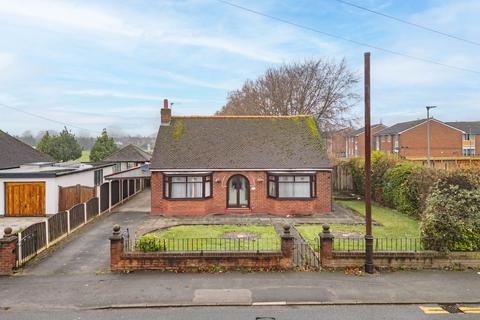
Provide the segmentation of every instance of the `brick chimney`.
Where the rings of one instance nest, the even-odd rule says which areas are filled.
[[[171,110],[169,107],[168,99],[164,99],[164,106],[161,110],[161,124],[162,126],[166,126],[170,125],[171,117]]]

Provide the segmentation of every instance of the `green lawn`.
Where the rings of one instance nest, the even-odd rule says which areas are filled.
[[[82,150],[82,156],[75,161],[84,162],[89,162],[90,160],[90,150]]]
[[[276,250],[280,250],[280,240],[273,226],[251,225],[189,225],[187,226],[177,226],[169,228],[165,230],[144,235],[140,238],[137,244],[138,249],[145,251],[220,251],[233,250],[237,251]],[[256,238],[244,239],[246,238],[232,239],[226,239],[224,236],[229,233],[245,233],[254,234]]]
[[[372,216],[373,220],[382,225],[373,225],[373,236],[377,238],[420,238],[420,221],[398,212],[394,210],[374,204],[372,206]],[[316,225],[301,225],[296,227],[303,237],[308,241],[316,248],[318,247],[318,235],[322,230],[322,225],[314,224]],[[363,235],[365,232],[365,225],[360,225],[332,224],[330,227],[331,231],[348,232],[357,233]],[[364,216],[365,214],[364,202],[359,200],[353,200],[351,201],[339,201],[340,204],[357,212],[359,215]],[[403,245],[403,243],[398,242],[390,243],[385,246],[391,247]],[[337,238],[336,245],[341,246],[347,245]],[[409,240],[409,243],[405,245],[417,245],[410,243],[414,240]]]

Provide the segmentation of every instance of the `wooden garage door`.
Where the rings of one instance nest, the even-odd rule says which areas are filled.
[[[45,216],[45,182],[9,182],[5,184],[6,216]]]

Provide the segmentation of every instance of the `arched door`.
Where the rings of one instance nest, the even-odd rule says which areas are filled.
[[[249,208],[249,194],[250,188],[248,179],[242,175],[234,175],[228,180],[227,201],[227,208]]]

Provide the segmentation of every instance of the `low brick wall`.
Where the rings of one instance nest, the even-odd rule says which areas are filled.
[[[213,269],[230,270],[285,270],[293,267],[293,260],[294,238],[290,235],[289,226],[284,227],[284,233],[281,237],[281,251],[233,251],[211,252],[125,252],[124,244],[124,240],[120,232],[120,227],[115,225],[113,234],[110,238],[111,270],[115,272],[145,270],[152,270],[182,272],[189,271],[204,271]]]
[[[441,253],[434,251],[422,251],[418,252],[375,252],[373,257],[376,268],[404,268],[435,269],[456,266],[467,268],[480,268],[480,252],[461,252]],[[334,251],[331,259],[324,260],[322,266],[332,268],[363,267],[365,262],[365,252],[350,252]]]

